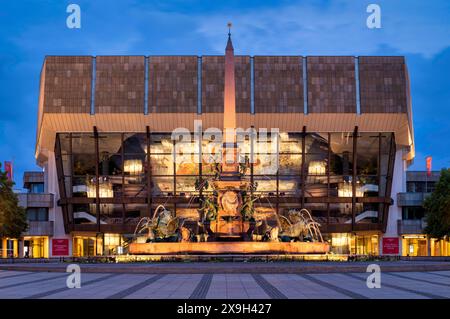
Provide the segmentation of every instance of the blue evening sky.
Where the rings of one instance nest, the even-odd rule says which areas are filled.
[[[416,148],[416,159],[410,169],[425,169],[425,156],[433,155],[433,170],[450,166],[450,94],[448,77],[450,73],[450,0],[401,0],[273,1],[252,0],[202,1],[148,1],[128,0],[120,1],[42,0],[38,1],[2,0],[0,4],[0,161],[10,160],[14,161],[16,187],[20,189],[23,171],[37,169],[34,158],[39,80],[40,72],[45,55],[135,55],[222,54],[226,40],[226,22],[233,21],[233,38],[236,54],[269,55],[405,55],[410,73]],[[371,3],[380,4],[382,12],[382,29],[368,29],[366,25],[366,7]],[[67,29],[66,24],[66,7],[73,2],[81,6],[81,29]]]

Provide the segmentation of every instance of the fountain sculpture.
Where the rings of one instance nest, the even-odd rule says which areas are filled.
[[[144,217],[137,226],[135,232],[136,242],[130,245],[130,252],[136,254],[159,254],[200,253],[204,254],[243,253],[255,254],[262,253],[289,253],[293,254],[314,253],[327,253],[329,249],[328,243],[324,243],[320,232],[319,225],[306,209],[289,211],[287,217],[279,215],[274,209],[267,211],[275,217],[275,223],[271,222],[265,217],[261,217],[257,212],[253,204],[258,198],[252,194],[255,186],[241,177],[244,164],[240,164],[236,137],[235,85],[234,68],[234,50],[229,33],[225,57],[224,117],[223,122],[224,129],[222,153],[222,162],[218,163],[216,176],[211,180],[201,180],[196,182],[196,189],[212,187],[212,193],[204,197],[199,211],[200,219],[196,220],[181,219],[175,216],[162,205],[157,207],[152,218]],[[195,227],[187,227],[188,222]]]

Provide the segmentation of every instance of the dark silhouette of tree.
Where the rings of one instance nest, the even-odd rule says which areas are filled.
[[[442,238],[446,236],[450,236],[450,169],[443,169],[441,172],[440,178],[433,193],[425,200],[424,205],[426,214],[425,217],[427,222],[427,226],[424,231],[427,234],[434,238]]]
[[[12,190],[14,183],[8,180],[6,172],[2,172],[0,163],[0,237],[19,238],[22,233],[26,231],[28,227],[25,210],[24,208],[19,206],[17,196]]]

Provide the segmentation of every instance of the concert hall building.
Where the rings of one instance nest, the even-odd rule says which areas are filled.
[[[201,131],[224,126],[224,56],[46,56],[41,70],[36,149],[35,156],[38,164],[44,169],[45,191],[54,195],[54,205],[48,208],[48,217],[54,224],[48,240],[48,256],[85,256],[123,254],[139,220],[152,214],[159,204],[183,218],[200,219],[199,209],[200,199],[211,190],[196,187],[198,180],[215,176],[215,163],[175,160],[174,141],[171,137],[175,129],[184,128],[194,134],[196,123],[201,123]],[[256,209],[262,212],[266,209],[273,209],[281,215],[292,209],[307,208],[321,225],[321,232],[335,254],[402,254],[402,241],[398,229],[403,209],[396,204],[397,194],[405,191],[407,169],[414,157],[414,142],[409,79],[405,58],[401,56],[252,56],[234,56],[236,118],[237,126],[245,130],[252,128],[258,132],[252,141],[246,136],[240,153],[255,159],[242,173],[246,179],[255,183]],[[265,154],[259,154],[258,144],[262,129],[268,129],[269,143],[276,143],[278,170],[267,172]],[[207,135],[200,135],[201,143],[185,144],[194,157],[203,154],[211,140]],[[269,134],[272,128],[279,129],[279,134]]]

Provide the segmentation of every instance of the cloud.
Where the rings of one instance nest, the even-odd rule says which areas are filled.
[[[326,5],[317,5],[312,2],[305,2],[272,8],[249,9],[242,12],[235,10],[225,13],[219,13],[202,17],[197,17],[201,22],[197,32],[205,36],[213,45],[214,50],[220,53],[223,49],[223,36],[225,23],[231,19],[235,26],[234,32],[239,43],[237,47],[247,54],[321,54],[358,55],[371,54],[383,45],[391,47],[401,54],[420,54],[427,57],[431,57],[450,45],[450,40],[448,36],[450,28],[450,3],[442,1],[436,2],[411,1],[400,3],[400,1],[376,1],[381,7],[382,29],[367,29],[366,20],[369,15],[366,11],[367,2],[363,1],[345,0],[347,1],[335,1]]]
[[[433,168],[438,169],[445,167],[450,167],[450,140],[446,137],[450,136],[449,115],[448,109],[450,104],[450,92],[448,89],[448,75],[450,72],[450,46],[429,60],[420,55],[410,55],[408,58],[408,64],[411,80],[411,89],[413,110],[413,114],[417,155],[412,169],[425,169],[425,156],[433,156]]]
[[[373,54],[380,46],[391,47],[400,54],[419,54],[430,58],[450,45],[449,31],[450,27],[450,2],[444,1],[425,2],[421,1],[376,1],[381,7],[382,29],[367,29],[366,24],[367,14],[366,9],[369,2],[357,0],[284,2],[268,5],[244,4],[232,1],[226,6],[209,7],[199,2],[191,1],[189,6],[184,6],[177,2],[164,2],[154,1],[149,4],[130,0],[118,5],[107,5],[104,1],[88,2],[80,1],[82,13],[82,29],[76,31],[65,28],[66,13],[62,5],[58,10],[62,13],[40,21],[36,24],[28,24],[19,35],[15,35],[12,39],[15,44],[27,50],[38,48],[62,52],[66,49],[91,54],[124,54],[147,50],[172,53],[185,50],[187,54],[201,50],[198,54],[217,54],[223,51],[226,23],[231,20],[234,24],[233,33],[237,53],[246,54],[280,54],[357,55]]]

